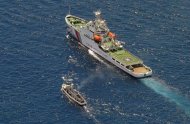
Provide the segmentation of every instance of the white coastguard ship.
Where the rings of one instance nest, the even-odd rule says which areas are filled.
[[[97,12],[94,12],[96,18],[92,21],[88,21],[78,17],[68,14],[65,18],[68,27],[67,30],[68,34],[78,40],[79,44],[80,44],[86,47],[95,53],[108,61],[124,71],[133,76],[137,78],[147,77],[152,75],[152,71],[150,68],[143,64],[143,61],[125,49],[123,47],[121,42],[116,39],[116,35],[114,33],[110,32],[109,28],[107,26],[106,21],[101,18],[101,12],[99,11],[95,11]]]

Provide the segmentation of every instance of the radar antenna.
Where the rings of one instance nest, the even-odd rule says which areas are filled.
[[[101,19],[101,12],[102,11],[98,10],[94,12],[95,16],[97,19]]]

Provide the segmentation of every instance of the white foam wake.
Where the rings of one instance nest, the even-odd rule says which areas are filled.
[[[85,111],[91,119],[94,119],[92,120],[96,123],[94,124],[101,124],[101,122],[95,118],[97,117],[92,113],[90,108],[87,106],[83,106],[83,107]]]
[[[146,79],[141,79],[142,83],[146,85],[148,87],[153,90],[158,94],[159,94],[168,99],[172,102],[173,102],[178,106],[189,116],[190,116],[190,103],[189,99],[185,97],[181,94],[180,95],[179,91],[173,89],[166,84],[160,81],[153,78],[144,78]]]

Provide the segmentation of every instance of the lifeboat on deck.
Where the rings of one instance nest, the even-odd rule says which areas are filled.
[[[97,42],[101,42],[102,41],[102,37],[96,34],[94,34],[94,40]]]
[[[116,37],[115,33],[109,32],[108,31],[108,36],[115,39]]]

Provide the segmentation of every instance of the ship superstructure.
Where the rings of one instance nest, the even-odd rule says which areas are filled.
[[[86,47],[94,52],[100,56],[131,75],[138,78],[150,76],[152,74],[152,70],[148,67],[144,65],[142,60],[135,56],[124,48],[121,42],[117,40],[115,33],[112,33],[108,27],[107,26],[106,22],[101,16],[101,11],[98,11],[94,12],[96,18],[92,21],[87,21],[81,18],[72,15],[68,15],[64,18],[68,26],[68,30],[67,28],[68,33],[76,39],[77,39],[80,44]]]

